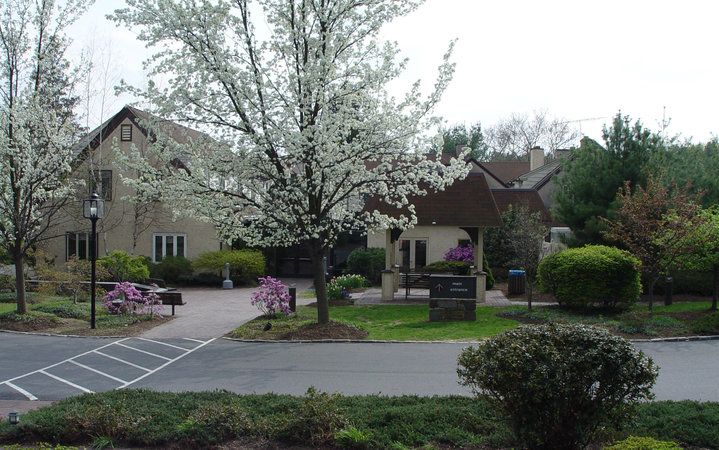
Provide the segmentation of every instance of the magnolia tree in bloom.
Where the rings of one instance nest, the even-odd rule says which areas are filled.
[[[26,313],[24,277],[24,262],[28,251],[41,241],[49,237],[46,232],[56,220],[56,214],[67,199],[72,189],[68,181],[73,154],[71,148],[77,128],[73,121],[73,108],[78,99],[71,95],[76,74],[63,57],[68,44],[63,33],[90,1],[84,0],[67,0],[61,6],[52,0],[5,0],[0,7],[0,243],[14,260],[16,271],[17,312]]]
[[[374,211],[362,211],[363,200],[371,195],[397,206],[408,206],[408,197],[444,188],[468,171],[462,156],[445,164],[427,156],[431,148],[439,152],[441,146],[425,133],[440,122],[431,114],[453,75],[454,66],[450,61],[452,43],[441,62],[433,89],[426,95],[417,81],[400,96],[390,95],[386,84],[398,78],[405,66],[395,43],[379,41],[377,37],[384,24],[417,8],[422,1],[398,0],[215,0],[127,0],[128,7],[115,12],[113,19],[139,33],[139,38],[158,51],[147,63],[152,76],[164,82],[137,93],[154,105],[155,115],[186,122],[208,135],[170,139],[159,132],[150,159],[129,156],[125,162],[142,176],[128,182],[144,195],[160,195],[180,211],[214,223],[225,239],[240,239],[255,246],[305,246],[311,255],[320,324],[330,321],[322,258],[343,232],[365,232],[368,228],[409,227],[416,221],[411,205],[403,216],[391,218]]]

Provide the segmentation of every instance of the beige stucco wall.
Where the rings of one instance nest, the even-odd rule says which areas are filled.
[[[93,154],[94,170],[112,170],[112,181],[113,187],[112,200],[105,203],[106,217],[98,222],[99,247],[98,252],[101,257],[113,250],[123,250],[129,253],[152,257],[153,237],[154,233],[170,233],[185,234],[185,255],[192,260],[203,252],[219,250],[221,246],[213,225],[186,218],[174,220],[169,209],[158,203],[145,206],[144,212],[138,212],[136,206],[123,198],[133,195],[133,190],[122,181],[120,168],[114,159],[113,140],[117,137],[117,144],[122,151],[128,151],[133,143],[142,153],[146,148],[146,138],[139,128],[133,126],[132,142],[120,142],[120,125],[111,134],[103,138],[103,142]],[[90,221],[82,218],[81,201],[89,195],[89,187],[85,186],[77,191],[77,198],[61,210],[59,224],[53,227],[47,235],[55,237],[45,242],[42,246],[48,256],[54,256],[56,265],[65,263],[66,247],[66,232],[85,232],[90,230]],[[90,170],[89,160],[85,160],[74,172],[74,176],[87,182]],[[123,123],[133,125],[128,118]],[[123,173],[129,176],[133,174]]]
[[[466,232],[456,227],[438,226],[417,226],[402,233],[399,239],[414,238],[423,238],[427,239],[428,253],[426,262],[430,263],[442,260],[444,255],[449,249],[457,246],[460,240],[468,240],[469,236]],[[383,230],[368,233],[367,242],[367,246],[371,248],[385,248],[385,230]],[[396,263],[400,265],[399,241],[395,242],[397,259]]]

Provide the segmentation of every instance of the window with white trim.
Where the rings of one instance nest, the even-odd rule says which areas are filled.
[[[186,257],[186,253],[187,243],[186,234],[172,233],[155,233],[153,236],[153,262],[157,263],[167,256],[179,256]]]
[[[74,256],[78,259],[85,260],[89,258],[89,233],[85,232],[68,232],[66,235],[66,260],[68,260]]]

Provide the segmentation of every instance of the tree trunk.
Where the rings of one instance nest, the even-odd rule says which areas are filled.
[[[658,277],[654,277],[650,279],[649,285],[649,289],[648,306],[650,313],[653,309],[654,297],[654,291],[657,280],[658,282]]]
[[[532,283],[528,278],[526,284],[527,290],[528,310],[532,311],[532,302],[533,288]]]
[[[16,289],[16,294],[17,314],[26,314],[27,310],[26,295],[24,279],[24,256],[21,251],[17,251],[13,258],[15,265]]]
[[[317,301],[318,323],[321,324],[327,324],[329,321],[329,307],[327,295],[324,262],[324,252],[322,247],[317,244],[311,244],[310,249],[311,253],[312,267],[316,297]]]
[[[719,265],[714,265],[713,270],[713,293],[711,311],[717,311],[717,306],[719,295]]]

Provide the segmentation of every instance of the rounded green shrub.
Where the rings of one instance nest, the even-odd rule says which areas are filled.
[[[175,283],[184,282],[190,279],[193,273],[193,267],[191,261],[181,256],[167,256],[158,263],[151,266],[150,271],[153,278],[158,278],[170,283]]]
[[[719,334],[719,312],[713,312],[702,317],[692,322],[691,326],[692,330],[696,333],[709,334]]]
[[[221,274],[226,262],[230,264],[230,276],[235,284],[246,285],[256,283],[259,277],[265,275],[265,258],[261,251],[254,250],[224,250],[220,251],[203,253],[196,259],[192,263],[194,269],[199,272],[203,273]]]
[[[385,250],[382,248],[359,248],[352,251],[348,256],[347,263],[346,273],[363,275],[366,278],[373,284],[378,285],[381,281],[381,273],[385,266]]]
[[[591,245],[586,247],[568,249],[545,257],[539,264],[537,278],[541,289],[554,295],[560,305],[575,307],[599,306],[608,307],[626,307],[632,304],[638,299],[641,292],[641,262],[629,253],[614,247]]]
[[[457,371],[462,385],[468,386],[478,395],[489,395],[507,419],[518,442],[524,447],[542,449],[569,449],[582,448],[596,438],[598,431],[607,428],[619,428],[632,417],[635,405],[652,398],[651,389],[659,372],[653,362],[628,341],[599,328],[573,324],[565,325],[553,325],[525,326],[502,333],[473,347],[466,348],[459,354]]]
[[[610,446],[604,448],[604,450],[683,450],[680,446],[674,442],[670,441],[662,441],[649,437],[641,437],[631,436],[621,441],[619,441]]]
[[[98,259],[98,264],[104,268],[110,275],[111,280],[119,282],[125,281],[130,282],[140,283],[148,279],[150,274],[146,259],[142,256],[131,255],[124,251],[116,250],[107,255]]]

